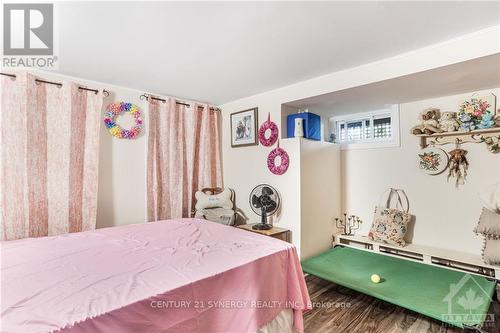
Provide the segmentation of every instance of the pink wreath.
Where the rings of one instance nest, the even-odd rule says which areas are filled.
[[[268,119],[260,126],[259,131],[259,140],[262,145],[267,147],[271,146],[277,141],[278,137],[278,128],[276,124],[274,122],[270,121],[270,114],[268,114]],[[266,139],[265,134],[267,130],[271,131],[270,137]]]
[[[279,147],[279,141],[278,143],[278,147],[272,150],[269,154],[267,160],[267,164],[268,168],[272,173],[276,175],[280,175],[284,174],[287,170],[289,166],[289,156],[285,150]],[[277,156],[281,157],[281,161],[280,165],[276,165],[275,162]]]

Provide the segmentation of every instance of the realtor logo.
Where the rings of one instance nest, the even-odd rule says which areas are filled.
[[[494,322],[494,317],[487,313],[489,305],[492,300],[491,295],[478,281],[479,278],[474,277],[470,274],[466,274],[455,284],[450,284],[449,289],[449,293],[444,297],[443,302],[446,302],[448,306],[448,313],[442,315],[445,322],[452,323],[465,327],[472,326],[479,326]]]
[[[53,16],[53,4],[4,4],[4,12],[3,16],[4,26],[4,55],[53,55],[53,37],[54,33]]]
[[[3,50],[2,67],[13,67],[18,68],[23,67],[54,68],[57,61],[55,54],[54,21],[54,4],[44,3],[12,3],[3,5]]]

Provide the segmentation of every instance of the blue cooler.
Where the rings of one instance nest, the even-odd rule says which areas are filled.
[[[321,120],[320,116],[313,113],[307,112],[300,113],[292,114],[287,116],[287,138],[294,138],[295,128],[295,119],[299,118],[303,118],[304,128],[304,137],[310,139],[319,141],[321,138]]]

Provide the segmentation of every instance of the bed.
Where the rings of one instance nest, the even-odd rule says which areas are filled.
[[[279,240],[204,220],[179,219],[101,229],[85,232],[48,237],[1,242],[1,332],[131,332],[272,332],[274,327],[281,331],[288,321],[293,321],[293,330],[303,332],[302,313],[310,308],[310,302],[302,272],[295,249],[292,245]]]
[[[495,320],[488,312],[495,289],[495,282],[481,276],[474,275],[456,270],[433,266],[416,261],[408,260],[349,247],[338,246],[301,262],[303,270],[310,274],[357,291],[422,314],[447,324],[463,328],[476,329],[481,327],[485,321],[491,323]],[[383,280],[379,283],[371,282],[370,276],[375,273],[380,274]]]

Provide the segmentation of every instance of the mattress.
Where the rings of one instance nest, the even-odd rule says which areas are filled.
[[[425,264],[348,247],[336,247],[302,262],[302,266],[305,272],[408,309],[461,328],[468,326],[480,326],[486,320],[494,320],[488,314],[488,310],[495,288],[495,282],[483,277]],[[370,277],[375,273],[380,275],[382,279],[380,283],[372,283]]]
[[[39,238],[1,242],[1,332],[8,332],[204,332],[253,332],[272,320],[284,309],[292,309],[294,314],[294,327],[299,333],[303,331],[302,312],[310,308],[310,301],[294,245],[272,238],[203,220],[179,219],[109,228],[86,232]]]

